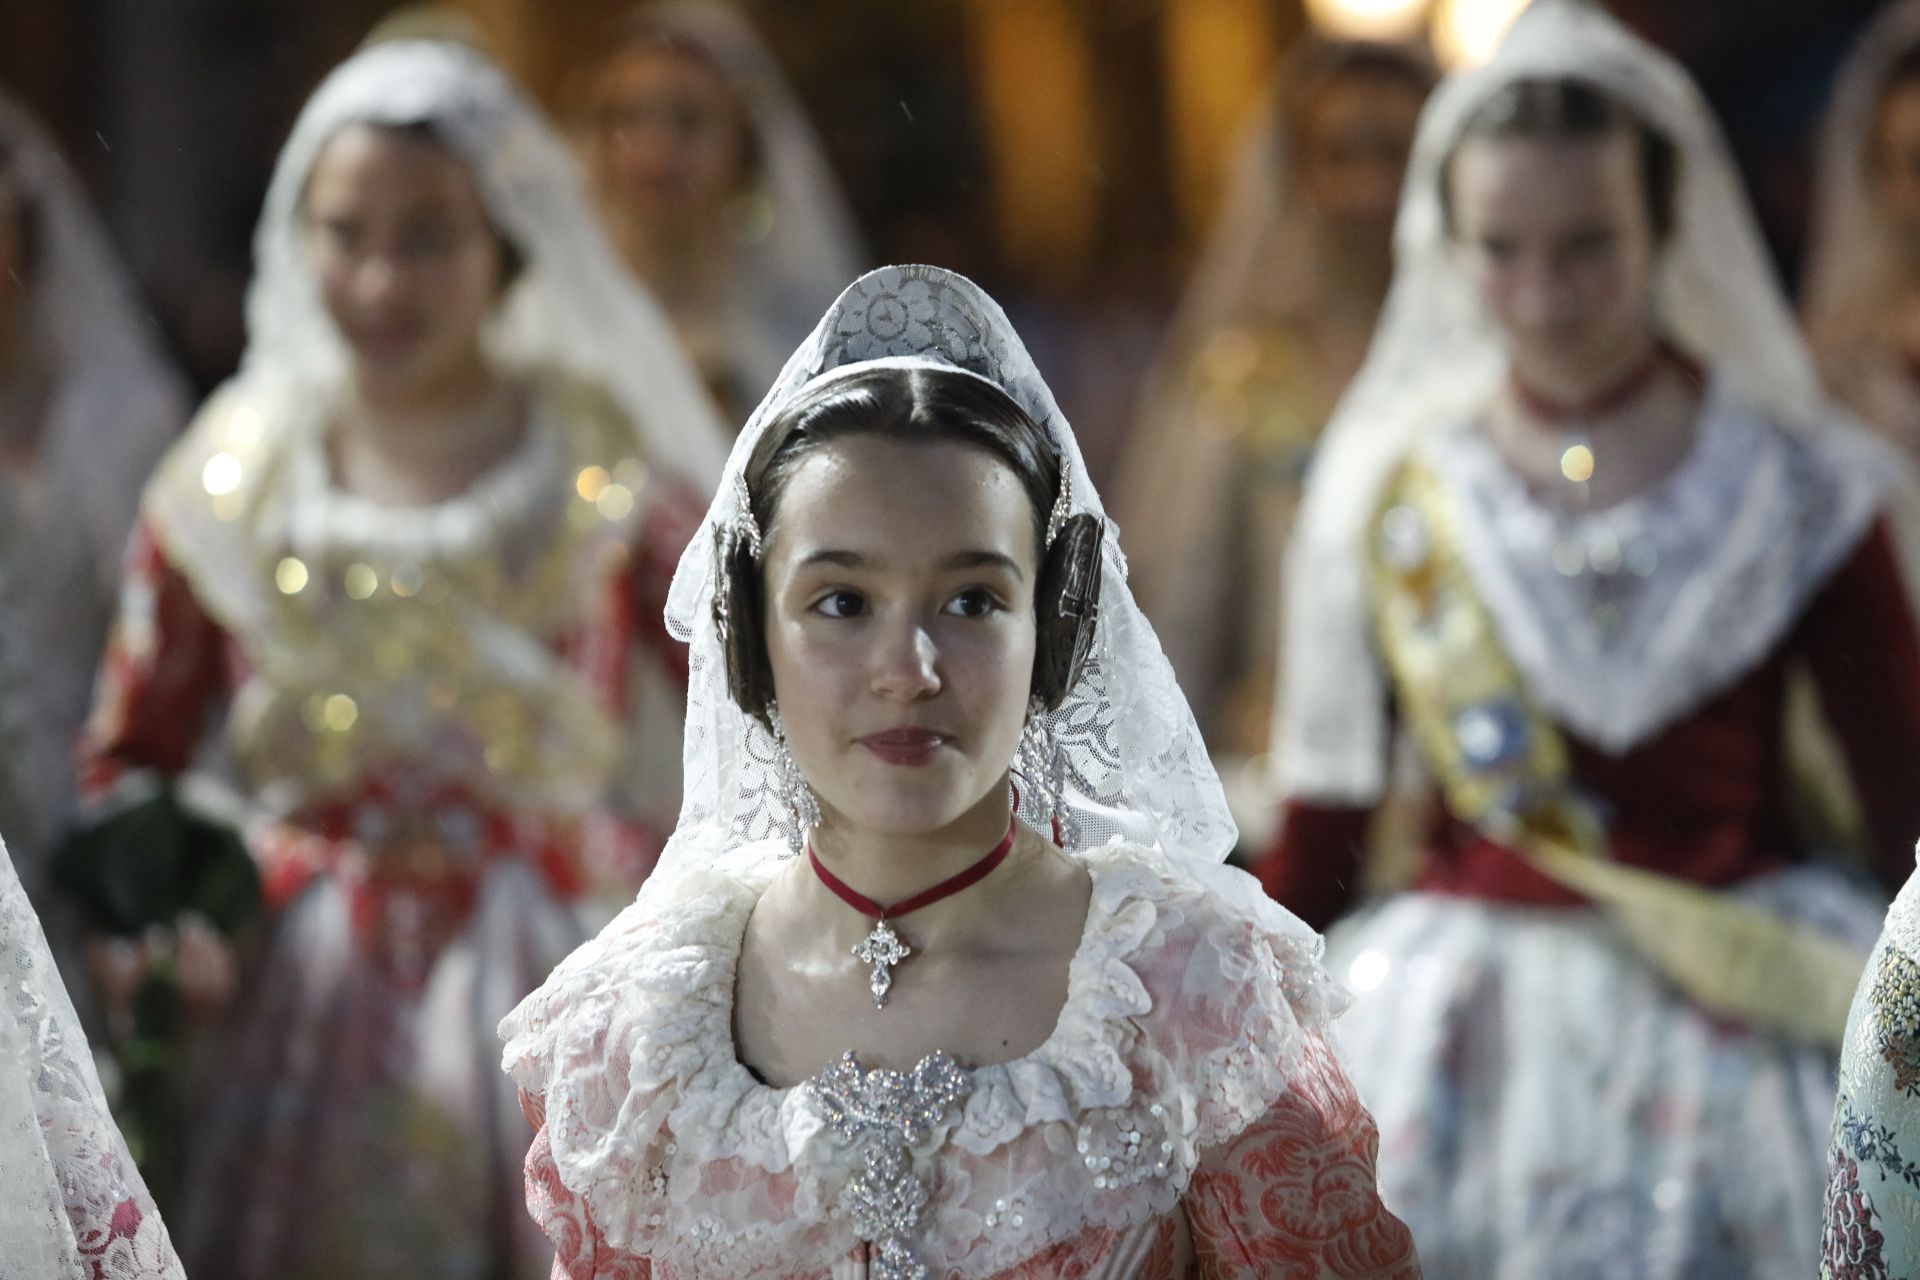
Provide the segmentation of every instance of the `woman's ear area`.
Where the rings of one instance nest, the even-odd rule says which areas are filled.
[[[1068,697],[1084,668],[1096,634],[1099,595],[1103,569],[1104,519],[1085,512],[1068,517],[1043,555],[1037,577],[1035,594],[1036,632],[1033,692],[1048,710],[1056,709]]]

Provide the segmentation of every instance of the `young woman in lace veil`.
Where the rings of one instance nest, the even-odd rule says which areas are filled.
[[[164,357],[117,255],[76,180],[39,126],[13,101],[0,95],[0,497],[22,534],[13,551],[22,612],[2,622],[31,638],[34,681],[23,687],[38,821],[6,829],[33,892],[40,893],[39,851],[69,819],[74,797],[72,746],[85,719],[92,680],[111,619],[121,560],[146,476],[189,416],[186,386]]]
[[[858,234],[824,153],[766,45],[739,10],[720,0],[659,0],[630,13],[587,80],[584,145],[603,215],[628,262],[661,300],[720,407],[730,434],[824,307],[863,264]]]
[[[1590,5],[1549,0],[1528,10],[1490,63],[1446,80],[1424,113],[1398,225],[1396,275],[1368,361],[1328,428],[1290,557],[1278,738],[1288,802],[1262,877],[1280,902],[1323,924],[1349,907],[1366,825],[1382,797],[1395,725],[1413,736],[1434,787],[1417,882],[1333,930],[1330,962],[1358,996],[1343,1030],[1360,1087],[1382,1126],[1381,1186],[1435,1275],[1812,1275],[1834,1051],[1875,911],[1833,871],[1812,866],[1786,812],[1783,740],[1789,677],[1809,673],[1860,797],[1878,872],[1897,885],[1920,817],[1905,763],[1920,749],[1920,654],[1886,517],[1891,456],[1823,400],[1712,118],[1682,69]]]
[[[667,324],[601,235],[565,147],[500,71],[465,46],[408,39],[369,47],[337,68],[308,101],[281,156],[260,223],[243,369],[211,399],[147,488],[124,601],[87,742],[90,786],[110,798],[152,773],[223,780],[259,871],[268,911],[260,952],[245,964],[228,1037],[190,1128],[184,1212],[176,1226],[195,1275],[263,1277],[545,1275],[551,1255],[538,1235],[497,1210],[518,1187],[517,1117],[485,1049],[494,1025],[584,934],[577,913],[599,894],[628,901],[660,849],[679,791],[671,725],[679,719],[683,654],[657,624],[673,566],[722,463],[717,423]]]
[[[793,356],[738,441],[722,492],[680,565],[668,618],[692,648],[684,808],[660,870],[632,906],[502,1023],[506,1064],[538,1129],[528,1166],[528,1204],[558,1246],[562,1276],[1114,1276],[1417,1275],[1410,1240],[1371,1193],[1372,1129],[1328,1040],[1341,996],[1317,966],[1317,939],[1221,862],[1235,833],[1191,716],[1125,583],[1123,563],[1068,426],[999,307],[965,279],[932,267],[890,267],[855,281]]]
[[[1268,749],[1278,633],[1281,560],[1314,444],[1341,392],[1358,367],[1391,274],[1391,229],[1415,122],[1434,73],[1418,52],[1393,46],[1311,40],[1288,59],[1243,145],[1234,180],[1147,386],[1118,501],[1134,590],[1160,636],[1222,771]]]
[[[1809,339],[1832,392],[1914,461],[1920,461],[1920,302],[1920,140],[1920,5],[1909,1],[1889,6],[1869,27],[1839,75],[1820,143],[1812,240],[1806,268],[1804,309]]]

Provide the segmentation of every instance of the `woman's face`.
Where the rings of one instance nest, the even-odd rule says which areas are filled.
[[[1322,224],[1361,247],[1388,253],[1404,174],[1425,95],[1403,77],[1377,72],[1351,72],[1335,77],[1313,96],[1300,122],[1298,176],[1303,196]]]
[[[746,127],[741,106],[724,77],[707,62],[687,53],[656,46],[637,46],[616,56],[603,75],[599,89],[594,150],[598,182],[622,215],[649,226],[678,231],[716,218],[744,181],[746,164]]]
[[[1878,111],[1873,148],[1874,166],[1880,203],[1895,225],[1909,236],[1920,237],[1920,80],[1909,79],[1892,88],[1883,98]]]
[[[857,434],[810,452],[795,468],[772,521],[765,563],[766,637],[777,701],[794,758],[833,822],[898,835],[934,833],[963,818],[1004,782],[1021,733],[1034,669],[1036,543],[1031,502],[1009,466],[983,449],[952,443],[919,443]]]
[[[483,327],[501,294],[504,251],[468,167],[441,144],[416,134],[367,124],[343,128],[322,149],[307,183],[304,209],[308,252],[326,309],[350,350],[361,386],[399,397],[429,386],[475,357]]]
[[[1623,355],[1645,343],[1649,332],[1658,247],[1642,184],[1640,140],[1624,129],[1592,138],[1471,137],[1459,147],[1449,170],[1456,240],[1483,300],[1504,333],[1515,365],[1574,384],[1617,368]]]

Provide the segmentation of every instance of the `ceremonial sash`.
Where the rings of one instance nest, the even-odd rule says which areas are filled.
[[[1416,461],[1402,464],[1379,511],[1369,565],[1378,636],[1406,716],[1435,771],[1453,815],[1476,826],[1545,875],[1597,905],[1636,948],[1691,1000],[1718,1015],[1803,1041],[1839,1046],[1866,954],[1724,892],[1610,860],[1605,824],[1572,782],[1566,741],[1529,695],[1460,556],[1449,498],[1435,476]]]

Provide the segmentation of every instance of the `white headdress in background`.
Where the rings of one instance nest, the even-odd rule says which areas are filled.
[[[345,368],[345,348],[323,308],[301,239],[301,200],[314,163],[330,138],[350,124],[427,125],[470,167],[490,216],[525,259],[493,334],[495,354],[509,363],[558,367],[606,390],[635,423],[646,460],[708,490],[719,474],[723,436],[703,389],[665,316],[618,257],[593,213],[571,155],[532,105],[498,68],[473,49],[449,42],[402,40],[367,47],[336,68],[309,99],[279,157],[255,240],[256,270],[247,298],[249,341],[240,376],[333,386]]]
[[[1429,429],[1466,420],[1489,403],[1506,369],[1504,341],[1485,311],[1443,224],[1440,189],[1444,168],[1475,112],[1503,87],[1524,79],[1571,79],[1590,85],[1630,110],[1676,145],[1680,159],[1675,224],[1661,257],[1656,293],[1659,328],[1713,371],[1722,394],[1800,432],[1821,433],[1834,420],[1772,269],[1718,124],[1682,67],[1595,7],[1577,0],[1539,0],[1521,16],[1491,61],[1445,80],[1424,111],[1395,232],[1396,274],[1366,362],[1328,427],[1289,557],[1282,675],[1275,744],[1288,788],[1322,798],[1369,802],[1382,792],[1388,748],[1386,690],[1372,651],[1364,567],[1367,531],[1385,483],[1406,451]]]
[[[971,281],[937,267],[897,266],[871,272],[846,289],[791,359],[738,438],[718,495],[679,566],[666,609],[670,630],[692,646],[684,754],[685,792],[680,820],[654,879],[666,884],[676,869],[703,865],[744,844],[782,834],[786,823],[773,739],[732,698],[712,608],[716,592],[715,531],[735,525],[741,513],[741,476],[761,433],[804,387],[824,376],[864,364],[958,368],[996,383],[1049,432],[1060,451],[1075,513],[1104,514],[1071,429],[1001,308]],[[1098,846],[1119,835],[1206,863],[1224,859],[1236,837],[1223,795],[1189,711],[1150,627],[1133,602],[1113,526],[1107,525],[1096,634],[1090,661],[1073,691],[1048,720],[1066,758],[1066,806],[1077,837],[1071,848]],[[1030,811],[1028,817],[1044,828],[1044,816]]]

